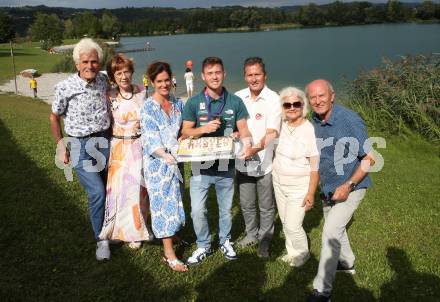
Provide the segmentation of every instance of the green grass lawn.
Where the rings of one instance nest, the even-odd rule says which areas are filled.
[[[17,74],[24,69],[36,69],[40,74],[50,72],[55,64],[62,59],[62,56],[58,54],[50,54],[46,51],[42,50],[37,42],[27,43],[28,42],[14,45],[14,57]],[[13,78],[13,69],[12,60],[10,52],[10,44],[0,44],[0,70],[2,71],[0,74],[0,83]]]
[[[75,178],[73,182],[66,182],[62,171],[54,165],[55,145],[50,135],[48,116],[51,109],[46,104],[27,98],[10,95],[0,95],[0,182],[2,186],[0,193],[0,301],[289,301],[303,301],[310,290],[318,264],[322,223],[321,207],[317,206],[306,216],[305,227],[311,242],[312,258],[303,268],[293,269],[276,259],[285,252],[280,224],[278,218],[271,258],[267,261],[258,259],[254,247],[238,251],[239,260],[230,262],[225,260],[218,250],[201,265],[184,274],[175,273],[160,262],[162,251],[160,242],[144,245],[139,251],[133,251],[124,246],[112,246],[112,261],[100,264],[94,259],[95,246],[87,211],[86,195]],[[373,175],[374,185],[357,211],[348,231],[356,257],[356,276],[337,275],[332,301],[439,301],[440,297],[440,166],[439,149],[419,139],[404,139],[387,137],[387,148],[379,150],[386,162],[382,171]],[[233,241],[243,236],[244,226],[236,199],[233,210]],[[183,237],[193,243],[195,239],[189,214],[189,200],[187,194],[184,200],[188,222],[182,233]],[[211,194],[209,216],[212,233],[217,234],[217,211]],[[179,252],[185,259],[195,247],[194,242],[191,247]]]

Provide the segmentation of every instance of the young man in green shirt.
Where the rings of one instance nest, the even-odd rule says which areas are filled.
[[[223,86],[225,74],[222,59],[215,57],[207,57],[202,64],[202,78],[206,86],[199,94],[189,99],[184,107],[183,118],[182,135],[197,138],[204,136],[229,136],[238,131],[244,147],[240,156],[244,158],[250,154],[251,136],[247,126],[248,113],[244,104],[240,98],[228,92]],[[218,161],[212,162],[199,163],[199,169],[194,169],[198,163],[193,163],[192,175],[190,180],[191,214],[197,239],[197,248],[187,262],[190,265],[197,265],[212,253],[210,235],[206,212],[206,204],[209,188],[212,184],[215,186],[219,211],[219,234],[220,248],[225,257],[230,260],[237,259],[236,254],[230,242],[230,234],[232,223],[231,209],[234,190],[234,159],[227,162]]]

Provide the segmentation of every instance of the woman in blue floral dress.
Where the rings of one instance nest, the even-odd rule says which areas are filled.
[[[141,111],[141,125],[143,152],[144,171],[150,203],[152,226],[155,236],[162,239],[164,247],[164,260],[172,270],[184,272],[189,269],[176,257],[173,247],[173,238],[185,223],[185,216],[182,201],[182,193],[183,179],[176,161],[176,156],[178,145],[178,137],[182,121],[183,102],[170,94],[172,72],[169,64],[164,62],[155,62],[148,66],[147,73],[154,90],[152,96],[147,99]]]

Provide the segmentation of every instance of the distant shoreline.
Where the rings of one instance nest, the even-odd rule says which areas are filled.
[[[123,33],[119,36],[122,38],[140,37],[157,36],[171,36],[178,35],[201,34],[228,33],[239,33],[256,32],[275,31],[279,31],[295,29],[313,29],[326,28],[343,27],[358,26],[381,25],[411,24],[421,25],[438,24],[440,25],[440,20],[429,20],[427,21],[422,21],[400,22],[393,23],[389,22],[379,23],[371,23],[349,24],[345,25],[333,24],[330,23],[325,25],[313,26],[306,26],[301,24],[295,23],[269,24],[262,24],[260,28],[258,29],[245,26],[234,28],[231,27],[227,28],[218,28],[214,31],[198,32],[191,32],[177,31],[173,33],[169,31],[161,31],[156,32],[146,35],[132,35]]]

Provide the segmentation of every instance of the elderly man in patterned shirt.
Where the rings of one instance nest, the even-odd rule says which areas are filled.
[[[99,73],[102,56],[102,48],[91,39],[85,38],[76,45],[73,51],[73,57],[78,72],[55,86],[55,94],[50,117],[50,125],[53,136],[58,146],[58,154],[60,161],[73,166],[79,178],[81,184],[87,192],[89,212],[95,238],[97,242],[96,255],[96,260],[110,260],[109,242],[105,240],[100,241],[99,236],[103,222],[105,205],[107,165],[109,153],[109,137],[110,117],[106,99],[107,82],[105,77]],[[63,140],[63,135],[61,130],[60,117],[64,117],[64,131],[70,138]]]

